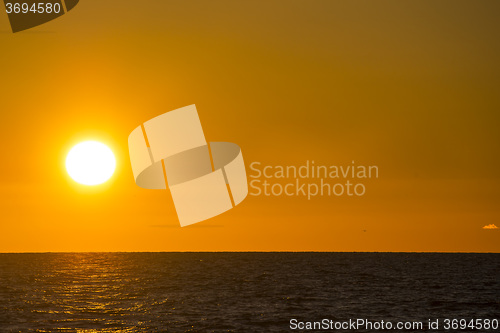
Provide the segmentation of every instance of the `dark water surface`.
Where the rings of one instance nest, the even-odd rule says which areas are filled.
[[[490,254],[284,253],[69,253],[65,254],[0,254],[0,332],[268,332],[290,332],[290,319],[295,318],[300,321],[318,321],[326,318],[337,321],[362,318],[380,321],[424,321],[441,318],[500,318],[500,254]],[[451,330],[455,332],[497,332],[500,330]]]

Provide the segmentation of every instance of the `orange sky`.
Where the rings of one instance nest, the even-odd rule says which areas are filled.
[[[351,2],[347,1],[157,1],[153,2],[85,0],[63,17],[25,32],[11,34],[6,15],[0,15],[0,88],[2,124],[0,152],[0,252],[77,251],[443,251],[500,252],[500,231],[481,227],[491,224],[500,225],[500,156],[500,120],[498,90],[500,83],[500,41],[499,1],[404,1]],[[271,165],[300,165],[309,160],[328,165],[362,164],[379,166],[380,178],[366,182],[367,194],[361,198],[339,197],[316,198],[251,196],[229,212],[191,227],[180,228],[169,192],[139,189],[134,182],[128,158],[127,136],[136,126],[157,115],[192,103],[197,106],[207,140],[236,142],[241,148],[247,167],[255,161]],[[72,145],[89,138],[109,144],[117,156],[117,172],[104,186],[86,188],[71,181],[64,170],[64,157]]]

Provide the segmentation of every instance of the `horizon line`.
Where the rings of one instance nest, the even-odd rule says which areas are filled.
[[[368,254],[440,254],[500,254],[500,252],[481,252],[459,251],[286,251],[260,251],[257,250],[253,251],[45,251],[35,252],[31,251],[23,252],[0,252],[0,254],[65,254],[110,253],[345,253]]]

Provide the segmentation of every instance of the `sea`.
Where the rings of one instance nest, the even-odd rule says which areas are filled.
[[[186,253],[72,253],[0,254],[0,332],[385,332],[500,332],[500,254],[404,253],[256,253],[229,252],[207,253],[190,252]]]

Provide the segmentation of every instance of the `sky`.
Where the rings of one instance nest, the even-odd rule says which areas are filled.
[[[105,251],[317,251],[500,252],[500,231],[486,225],[500,226],[500,130],[500,63],[499,1],[258,1],[111,1],[83,0],[68,14],[38,27],[13,35],[6,15],[0,15],[0,86],[2,130],[0,134],[0,252]],[[366,194],[360,197],[292,197],[248,196],[240,205],[221,215],[189,227],[180,228],[170,192],[136,187],[129,162],[127,139],[131,131],[145,121],[162,113],[196,103],[207,141],[230,141],[240,145],[249,176],[251,163],[300,166],[308,160],[322,165],[377,165],[380,177],[366,181]],[[108,145],[117,157],[117,169],[111,180],[101,186],[85,187],[70,180],[63,163],[70,148],[83,140],[98,140]]]

